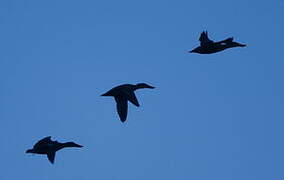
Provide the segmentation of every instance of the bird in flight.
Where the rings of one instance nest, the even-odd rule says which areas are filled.
[[[145,83],[139,83],[135,85],[129,84],[125,84],[115,87],[100,96],[113,96],[116,102],[117,111],[119,115],[121,121],[124,122],[126,121],[128,108],[128,101],[129,101],[133,104],[138,107],[140,106],[135,94],[134,91],[138,89],[147,88],[153,89],[156,88]]]
[[[61,143],[57,141],[52,141],[51,139],[51,135],[40,140],[34,145],[32,149],[28,149],[26,152],[26,153],[41,154],[46,154],[49,160],[52,164],[54,163],[56,151],[63,149],[61,148],[72,147],[77,147],[79,148],[84,147],[73,142],[71,142]]]
[[[238,47],[243,47],[247,46],[245,44],[241,44],[233,41],[233,37],[231,37],[221,41],[215,42],[209,39],[207,31],[203,31],[200,36],[199,38],[200,44],[198,47],[188,52],[193,53],[206,54],[210,54],[222,51],[229,48]]]

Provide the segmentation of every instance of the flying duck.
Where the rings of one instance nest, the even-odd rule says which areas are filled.
[[[129,84],[125,84],[115,87],[100,96],[113,96],[116,102],[117,111],[119,115],[121,121],[124,122],[126,121],[128,108],[128,101],[129,101],[133,104],[138,107],[140,106],[135,94],[134,91],[138,89],[147,88],[153,89],[154,87],[149,85],[145,83],[139,83],[135,85]]]
[[[233,37],[231,37],[221,41],[215,42],[209,39],[207,31],[203,31],[200,36],[199,40],[200,42],[200,46],[188,52],[193,53],[206,54],[210,54],[222,51],[229,48],[238,47],[243,47],[247,46],[245,44],[241,44],[233,41]]]
[[[71,142],[61,143],[57,141],[53,141],[51,140],[51,136],[48,136],[38,141],[33,147],[33,149],[29,149],[25,152],[27,153],[40,154],[46,154],[50,162],[53,164],[54,162],[56,151],[63,149],[61,148],[72,147],[77,147],[79,148],[84,147],[73,142]]]

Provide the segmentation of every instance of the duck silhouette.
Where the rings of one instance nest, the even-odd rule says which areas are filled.
[[[138,89],[147,88],[153,89],[156,88],[145,83],[139,83],[135,85],[129,84],[125,84],[115,87],[100,96],[113,96],[116,102],[117,111],[119,115],[121,121],[124,122],[126,121],[128,108],[128,101],[129,101],[133,104],[138,107],[140,106],[135,94],[134,91]]]
[[[200,36],[199,40],[200,42],[200,46],[188,52],[193,53],[206,54],[210,54],[222,51],[229,48],[238,47],[243,47],[247,46],[245,44],[241,44],[233,41],[233,37],[231,37],[221,41],[215,42],[209,39],[207,31],[203,31]]]
[[[77,147],[79,148],[84,147],[73,142],[71,142],[61,143],[57,141],[53,141],[51,140],[51,136],[48,136],[38,141],[33,147],[33,149],[29,149],[25,152],[27,153],[40,154],[46,154],[49,160],[52,164],[54,163],[56,151],[63,149],[61,148],[72,147]]]

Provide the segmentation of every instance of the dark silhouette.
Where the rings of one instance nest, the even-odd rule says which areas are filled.
[[[141,83],[134,85],[130,84],[126,84],[118,86],[113,88],[107,92],[101,95],[102,96],[113,96],[115,99],[117,106],[117,111],[119,115],[121,121],[124,122],[126,121],[127,115],[128,105],[128,101],[129,101],[133,104],[138,107],[140,106],[137,99],[135,94],[134,91],[138,89],[147,88],[153,89],[154,87],[151,86],[145,83]]]
[[[216,52],[222,51],[228,48],[239,47],[243,47],[247,46],[245,44],[241,44],[233,41],[233,37],[229,38],[226,39],[218,42],[215,42],[209,39],[207,31],[203,31],[200,36],[199,40],[200,42],[200,46],[188,52],[192,53],[207,54],[217,53]]]
[[[73,142],[71,142],[61,143],[57,141],[53,141],[51,140],[51,136],[47,136],[49,137],[46,137],[37,142],[33,147],[33,149],[30,149],[25,152],[27,153],[42,154],[46,154],[50,162],[53,164],[54,162],[56,151],[57,151],[63,148],[70,147],[80,147],[78,148],[84,147]]]

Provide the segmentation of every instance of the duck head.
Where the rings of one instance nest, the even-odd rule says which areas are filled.
[[[80,147],[78,148],[84,147],[80,145],[73,142],[66,142],[68,143],[64,143],[64,147]]]
[[[232,42],[228,44],[230,47],[244,47],[247,45],[236,42]]]
[[[145,83],[139,83],[135,85],[137,89],[144,88],[154,89],[155,87],[149,85]]]

